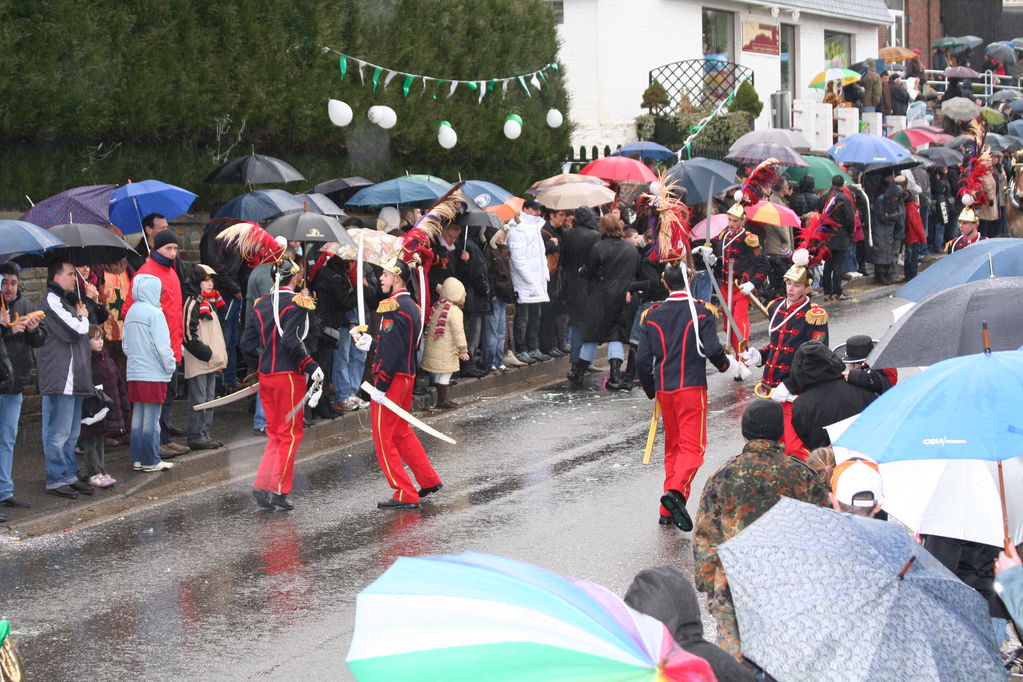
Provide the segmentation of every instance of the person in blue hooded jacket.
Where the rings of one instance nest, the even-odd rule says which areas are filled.
[[[160,445],[160,416],[170,378],[176,367],[167,320],[160,304],[162,284],[158,276],[139,274],[132,280],[132,295],[134,302],[124,319],[122,348],[127,358],[128,398],[132,405],[131,440],[131,465],[136,471],[156,472],[171,468],[174,464],[161,460],[159,453]]]

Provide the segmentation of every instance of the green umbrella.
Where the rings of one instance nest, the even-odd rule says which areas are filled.
[[[804,155],[804,160],[810,165],[806,167],[791,167],[787,169],[786,174],[791,182],[798,184],[805,175],[811,175],[814,179],[816,189],[825,189],[831,186],[832,176],[841,175],[847,184],[853,184],[851,177],[844,171],[830,158],[817,156]]]
[[[1005,116],[995,109],[988,107],[984,107],[980,109],[980,114],[987,123],[991,125],[997,125],[1007,122]]]
[[[964,46],[965,42],[960,38],[956,37],[946,36],[936,41],[931,47],[937,49],[944,48],[956,48]]]

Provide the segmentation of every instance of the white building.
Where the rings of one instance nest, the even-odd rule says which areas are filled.
[[[573,147],[624,143],[636,139],[634,118],[647,112],[641,108],[642,95],[649,83],[649,71],[663,65],[684,60],[716,59],[735,63],[753,70],[755,87],[765,105],[756,127],[770,125],[770,94],[784,89],[792,92],[793,98],[822,98],[823,91],[807,88],[809,81],[835,59],[845,66],[878,54],[878,28],[895,21],[884,0],[562,0],[563,22],[558,28],[562,43],[560,53],[570,97],[570,118],[578,126],[572,141]]]

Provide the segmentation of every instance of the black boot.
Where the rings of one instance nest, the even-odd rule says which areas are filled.
[[[609,361],[610,369],[610,375],[605,387],[608,391],[618,391],[624,388],[622,381],[621,368],[623,360],[619,359],[612,359]]]
[[[571,384],[580,388],[583,384],[586,370],[589,365],[589,361],[580,360],[572,365],[572,368],[567,377]]]
[[[635,379],[635,364],[636,346],[630,345],[625,372],[622,379],[623,389],[621,390],[632,390]]]
[[[457,403],[448,399],[448,385],[438,384],[436,387],[437,392],[436,409],[451,409],[459,406]]]

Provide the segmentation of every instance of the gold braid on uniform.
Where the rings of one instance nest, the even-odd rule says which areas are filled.
[[[301,293],[295,293],[292,298],[293,303],[302,308],[309,310],[316,310],[316,302],[311,298]]]
[[[398,302],[395,298],[391,297],[380,302],[376,310],[377,313],[387,313],[396,311],[400,307]]]
[[[816,326],[822,326],[828,323],[828,312],[819,306],[814,304],[807,311],[804,318],[808,324]]]
[[[711,314],[715,318],[720,318],[720,310],[718,306],[703,300],[703,304]]]

